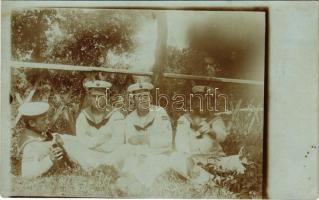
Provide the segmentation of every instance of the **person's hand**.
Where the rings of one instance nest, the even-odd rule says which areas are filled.
[[[54,145],[53,144],[50,148],[49,156],[52,162],[55,162],[62,159],[63,157],[63,149],[61,147]]]
[[[203,121],[199,124],[200,128],[199,127],[198,132],[202,134],[206,134],[211,132],[211,128],[209,124],[205,121]]]
[[[64,145],[64,142],[60,134],[58,133],[52,133],[53,138],[53,142],[54,141],[58,144],[62,146]]]

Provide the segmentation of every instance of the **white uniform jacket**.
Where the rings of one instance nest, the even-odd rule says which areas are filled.
[[[53,162],[51,160],[49,156],[50,148],[53,142],[51,141],[44,141],[45,138],[31,130],[27,129],[26,129],[22,136],[21,141],[20,139],[19,151],[22,155],[21,172],[22,177],[24,177],[31,178],[40,176],[46,172],[53,166]]]

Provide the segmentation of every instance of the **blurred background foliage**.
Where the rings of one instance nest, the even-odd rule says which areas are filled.
[[[111,64],[107,59],[110,52],[114,54],[133,54],[137,47],[133,37],[141,27],[144,21],[154,20],[154,13],[150,11],[126,10],[105,10],[99,9],[95,10],[81,9],[27,9],[13,12],[11,25],[12,37],[12,59],[19,61],[75,65],[129,69],[129,64]],[[51,108],[51,117],[64,105],[63,111],[52,128],[52,131],[74,134],[74,130],[72,126],[82,108],[86,106],[85,97],[85,91],[82,84],[85,79],[102,79],[112,82],[113,86],[111,91],[113,95],[120,94],[125,95],[127,86],[133,82],[132,76],[120,74],[39,69],[16,68],[12,70],[11,83],[11,94],[12,118],[16,117],[18,104],[16,94],[24,98],[29,94],[32,89],[36,88],[32,101],[49,101]],[[226,58],[233,58],[244,51],[235,51],[230,44],[237,41],[226,41],[214,46],[218,49],[213,49],[212,45],[208,46],[207,42],[203,42],[203,35],[194,34],[195,30],[191,29],[189,34],[191,39],[189,47],[185,48],[179,48],[172,46],[167,47],[167,65],[163,71],[171,73],[240,78],[238,73],[234,75]],[[237,154],[241,147],[245,145],[249,160],[255,163],[254,173],[242,176],[236,183],[232,181],[228,182],[227,188],[239,193],[244,193],[251,197],[261,193],[263,134],[263,115],[259,116],[258,121],[253,121],[252,114],[247,113],[234,116],[225,116],[224,119],[230,128],[231,133],[223,145],[225,151],[227,155]],[[177,93],[187,95],[191,92],[191,87],[196,84],[206,84],[219,89],[220,93],[226,94],[228,98],[227,110],[233,110],[235,105],[240,101],[242,107],[249,107],[263,106],[263,88],[258,86],[179,79],[170,79],[162,82],[160,92],[172,96]],[[18,174],[19,168],[19,157],[17,153],[17,144],[21,133],[22,125],[18,124],[13,130],[12,144],[12,158],[13,174]],[[177,119],[182,113],[167,109],[174,128]],[[216,39],[220,40],[221,34],[212,32]],[[245,71],[249,68],[243,68],[236,71]],[[224,105],[218,105],[221,111]],[[253,194],[248,194],[251,190],[256,192]],[[253,124],[250,126],[242,126],[246,124]]]

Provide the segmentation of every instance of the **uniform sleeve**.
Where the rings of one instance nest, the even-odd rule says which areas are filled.
[[[224,121],[219,117],[217,118],[213,121],[211,127],[212,125],[212,129],[215,134],[216,132],[216,140],[219,142],[223,142],[228,134],[226,128]]]
[[[172,147],[172,128],[170,118],[167,113],[163,108],[162,109],[161,107],[156,116],[156,119],[154,123],[156,123],[156,125],[155,132],[157,133],[152,134],[152,138],[150,139],[151,147],[158,148],[163,148]]]
[[[44,157],[40,158],[38,154],[38,149],[36,144],[30,144],[26,145],[23,152],[22,163],[22,167],[21,171],[22,177],[31,178],[40,176],[46,172],[53,166],[53,162],[51,160],[48,155]]]
[[[178,119],[177,124],[175,139],[175,147],[176,151],[186,153],[190,153],[189,144],[189,137],[188,133],[190,128],[190,124],[188,120],[183,116],[182,116]]]

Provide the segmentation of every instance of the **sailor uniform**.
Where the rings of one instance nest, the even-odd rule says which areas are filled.
[[[167,154],[172,148],[172,129],[169,117],[165,110],[161,107],[152,105],[148,114],[144,116],[139,116],[136,110],[129,114],[125,120],[126,145],[125,146],[127,152],[123,166],[121,170],[121,174],[125,174],[129,176],[133,176],[137,181],[145,187],[150,187],[158,176],[165,171],[168,170],[169,164],[169,158]]]
[[[20,135],[18,149],[19,154],[22,158],[21,167],[21,176],[31,178],[40,176],[46,173],[51,169],[54,164],[51,160],[49,155],[50,153],[50,148],[54,142],[52,141],[46,141],[46,138],[39,133],[37,133],[32,130],[26,128],[22,134]],[[29,102],[21,104],[18,110],[18,114],[17,121],[22,117],[31,119],[35,119],[47,113],[49,109],[49,104],[46,102]]]
[[[227,135],[226,127],[223,121],[220,117],[207,118],[206,120],[209,124],[211,129],[215,134],[215,138],[209,133],[200,135],[198,132],[198,127],[192,125],[192,120],[189,114],[185,114],[178,119],[177,123],[177,127],[175,139],[175,147],[176,151],[171,156],[171,167],[180,174],[186,178],[190,178],[191,174],[197,171],[198,175],[197,173],[195,180],[199,183],[203,183],[209,180],[210,173],[208,173],[197,164],[200,163],[204,165],[207,164],[208,160],[212,155],[217,156],[225,156],[219,143],[223,141]]]
[[[45,141],[45,138],[32,130],[26,129],[22,136],[20,140],[19,150],[18,150],[22,157],[21,170],[21,176],[24,177],[31,178],[40,176],[49,171],[53,164],[49,156],[50,150],[51,145],[52,147],[53,141]]]
[[[130,113],[125,120],[125,139],[126,143],[120,150],[127,153],[119,153],[118,159],[122,154],[123,164],[120,170],[120,175],[122,179],[126,177],[132,177],[140,184],[145,187],[150,187],[159,175],[168,169],[168,164],[169,158],[167,154],[172,148],[172,128],[169,116],[163,108],[158,106],[150,105],[148,113],[142,116],[139,115],[137,109]],[[154,88],[151,83],[143,82],[139,82],[128,86],[128,92],[137,95],[141,95],[145,94],[145,96],[149,95],[148,91]]]
[[[100,122],[95,122],[93,117],[90,111],[90,108],[86,108],[81,112],[76,121],[76,135],[83,143],[87,148],[94,149],[98,151],[103,151],[107,152],[110,151],[118,145],[124,143],[124,137],[123,122],[124,118],[123,114],[116,109],[114,109],[104,116]]]
[[[101,165],[112,165],[113,160],[111,158],[110,154],[117,148],[124,143],[124,127],[123,123],[124,117],[118,109],[112,109],[108,112],[100,111],[99,115],[103,115],[101,119],[98,122],[92,112],[92,107],[90,106],[82,110],[76,121],[76,136],[65,135],[61,136],[64,142],[64,147],[70,159],[80,165],[86,171],[94,170]],[[107,81],[97,80],[89,80],[84,82],[83,87],[89,92],[93,94],[99,90],[101,95],[107,95],[107,89],[113,85]]]
[[[89,171],[93,170],[101,165],[113,165],[114,161],[111,155],[113,151],[120,146],[124,144],[124,120],[124,116],[116,109],[114,109],[104,116],[100,122],[96,123],[93,118],[89,108],[82,111],[77,119],[76,124],[76,136],[64,135],[62,136],[64,143],[64,147],[70,159],[79,164],[84,170]]]
[[[219,143],[224,141],[228,133],[227,133],[225,125],[221,117],[215,117],[212,113],[208,113],[204,114],[199,114],[201,113],[190,115],[192,114],[187,113],[180,117],[177,122],[177,126],[175,140],[175,147],[178,152],[186,153],[191,155],[198,154],[210,154],[214,152],[221,152],[222,150]],[[211,87],[203,85],[196,85],[192,87],[192,92],[196,94],[206,94],[213,93],[214,89]],[[205,121],[209,124],[211,132],[213,132],[214,136],[210,133],[206,134],[201,134],[197,131],[200,127],[197,126],[198,122],[202,122]]]
[[[225,125],[220,117],[216,117],[209,121],[212,131],[216,134],[215,138],[208,134],[204,134],[199,136],[197,132],[197,127],[194,127],[191,122],[191,119],[188,114],[183,115],[185,116],[180,117],[177,123],[176,135],[175,140],[175,146],[176,150],[182,152],[190,154],[209,154],[217,151],[221,151],[221,146],[220,148],[219,142],[223,142],[227,134]]]
[[[132,141],[135,139],[143,139],[142,145],[146,145],[152,148],[171,148],[172,142],[172,129],[170,120],[168,115],[165,110],[161,107],[152,105],[148,114],[144,116],[139,116],[136,110],[129,114],[126,119],[126,142],[133,144]]]
[[[228,133],[227,132],[224,122],[220,117],[216,117],[212,114],[199,112],[199,113],[193,115],[186,113],[178,119],[175,137],[175,147],[176,151],[171,156],[171,165],[173,169],[183,176],[199,183],[204,183],[209,180],[210,174],[200,167],[199,163],[203,165],[207,164],[210,157],[215,156],[219,157],[221,156],[225,156],[219,143],[224,141]],[[214,93],[214,88],[203,85],[197,85],[192,88],[192,93],[206,96],[206,94]],[[205,120],[210,126],[210,132],[203,134],[199,132],[200,127],[199,125]]]

